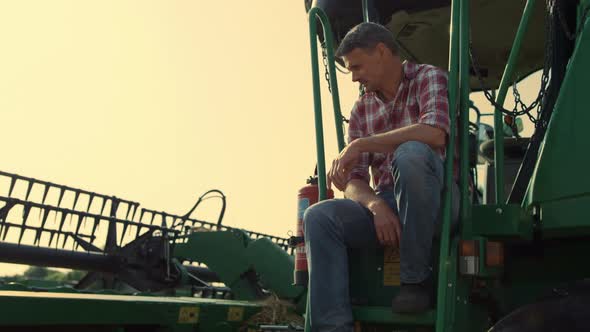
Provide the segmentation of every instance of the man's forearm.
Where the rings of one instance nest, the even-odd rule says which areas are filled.
[[[362,152],[388,153],[393,151],[400,145],[408,141],[420,141],[436,149],[445,147],[446,141],[446,135],[444,131],[438,128],[423,124],[415,124],[409,126],[393,130],[387,132],[366,137],[360,138],[352,142]]]
[[[372,188],[368,184],[362,180],[352,179],[347,184],[343,195],[347,198],[358,202],[372,211],[374,206],[382,201]]]

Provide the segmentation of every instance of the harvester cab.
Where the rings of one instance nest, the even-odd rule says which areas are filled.
[[[484,331],[491,327],[493,331],[584,331],[590,328],[581,313],[588,315],[587,279],[589,272],[583,253],[587,251],[590,226],[586,204],[590,203],[590,178],[584,175],[588,158],[583,152],[588,146],[584,128],[588,115],[583,87],[589,83],[590,29],[588,23],[589,1],[370,1],[341,1],[318,0],[305,2],[309,17],[317,137],[323,137],[317,38],[327,59],[326,74],[329,79],[339,151],[344,147],[342,115],[339,102],[335,50],[348,30],[359,23],[371,21],[384,25],[396,38],[401,57],[412,62],[431,64],[448,71],[448,91],[451,132],[447,140],[447,152],[458,143],[460,197],[453,197],[451,190],[443,190],[443,224],[440,238],[435,241],[436,307],[420,315],[403,315],[392,313],[391,300],[399,290],[399,254],[390,248],[374,250],[349,250],[350,292],[356,331]],[[324,142],[317,139],[320,201],[326,198]],[[526,78],[529,86],[534,79],[535,96],[528,106],[523,102],[517,84]],[[459,231],[451,232],[451,201],[457,199],[461,201]],[[446,158],[445,188],[451,188],[454,158]],[[506,108],[505,100],[511,86],[515,106]],[[533,128],[530,135],[524,135],[523,127]],[[313,331],[307,319],[306,330]]]

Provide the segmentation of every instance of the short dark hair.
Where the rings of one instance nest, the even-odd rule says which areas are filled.
[[[385,27],[377,23],[365,22],[354,27],[345,35],[338,48],[335,55],[337,57],[342,57],[357,48],[368,50],[374,49],[378,43],[383,43],[393,54],[398,55],[398,50],[397,45],[391,32]]]

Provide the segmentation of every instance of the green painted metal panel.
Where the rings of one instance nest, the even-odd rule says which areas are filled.
[[[246,249],[246,254],[250,263],[254,268],[257,273],[264,288],[272,290],[280,299],[293,299],[297,301],[298,305],[298,311],[302,314],[305,308],[305,302],[304,298],[305,292],[305,287],[293,285],[294,257],[290,255],[277,245],[267,238],[261,238],[252,242]]]
[[[251,268],[246,251],[247,244],[253,241],[246,234],[241,231],[235,230],[230,231],[208,232],[195,232],[182,239],[185,243],[175,243],[174,254],[176,258],[190,260],[206,264],[209,268],[217,273],[224,284],[232,289],[232,293],[235,295],[236,299],[245,300],[253,300],[258,298],[255,290],[247,281],[242,278],[243,273]]]
[[[4,327],[9,326],[157,326],[166,327],[173,331],[182,330],[183,327],[189,327],[193,331],[217,331],[216,326],[223,323],[236,330],[251,316],[260,311],[260,305],[242,301],[218,300],[181,297],[132,296],[33,292],[11,291],[0,291],[0,326]],[[242,314],[238,317],[229,313],[236,311]]]
[[[590,61],[590,25],[586,19],[584,28],[579,36],[563,82],[545,138],[540,149],[538,161],[532,176],[523,205],[528,206],[537,206],[541,212],[540,217],[544,237],[580,235],[587,234],[590,229],[590,211],[588,207],[590,192],[590,177],[587,172],[590,164],[589,141],[587,136],[590,117],[587,88],[590,84]]]
[[[587,20],[579,37],[567,70],[547,131],[546,136],[541,146],[539,157],[525,200],[525,205],[559,200],[563,200],[590,193],[590,178],[587,174],[590,163],[589,145],[587,136],[590,117],[588,98],[588,86],[590,86],[590,61],[590,25]]]
[[[372,306],[385,306],[390,305],[393,297],[398,294],[399,284],[399,272],[397,278],[389,283],[385,281],[385,274],[390,272],[384,270],[384,252],[383,248],[368,248],[366,249],[352,249],[348,251],[349,263],[349,275],[350,295],[352,303],[361,305]],[[399,262],[396,268],[399,270]]]
[[[422,314],[415,315],[407,314],[396,314],[391,312],[391,307],[382,307],[374,306],[372,307],[365,306],[353,307],[353,315],[355,320],[365,322],[377,323],[399,326],[434,326],[436,314],[434,310],[428,311]]]
[[[541,205],[540,213],[541,225],[544,238],[579,236],[590,235],[590,194],[582,196],[569,198],[562,200],[548,202]]]
[[[499,205],[478,205],[473,207],[472,228],[473,235],[484,236],[494,238],[518,238],[528,240],[532,239],[534,223],[533,216],[520,206],[513,204],[501,204]]]
[[[179,258],[192,260],[203,263],[218,274],[222,282],[231,288],[237,299],[250,300],[258,299],[257,295],[249,282],[242,277],[246,271],[254,271],[261,285],[276,294],[280,299],[292,300],[298,304],[298,311],[302,313],[305,307],[302,297],[305,291],[303,287],[293,285],[294,258],[277,245],[267,238],[252,240],[240,231],[234,231],[204,232],[196,232],[181,240],[185,242],[175,244],[174,255]]]

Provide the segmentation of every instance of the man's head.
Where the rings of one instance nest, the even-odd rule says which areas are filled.
[[[345,64],[352,74],[352,81],[359,82],[364,85],[366,92],[377,91],[386,83],[386,79],[391,79],[391,75],[397,71],[401,70],[401,61],[399,57],[397,47],[393,36],[387,28],[375,23],[361,23],[350,30],[343,39],[339,47],[336,52],[336,56],[343,58]]]

